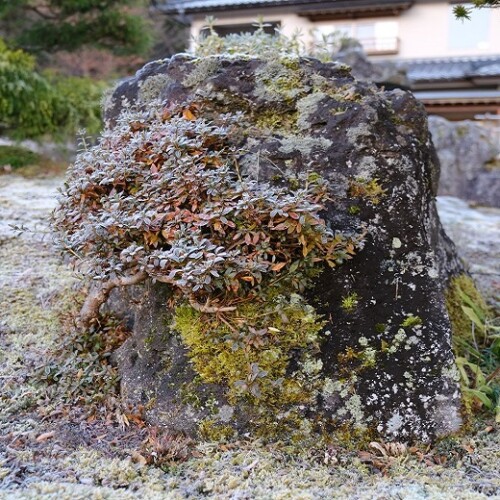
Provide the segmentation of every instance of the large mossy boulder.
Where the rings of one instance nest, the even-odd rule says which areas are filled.
[[[328,432],[339,429],[400,440],[430,440],[459,430],[461,398],[451,345],[451,326],[445,303],[446,287],[452,277],[463,272],[453,246],[442,230],[434,204],[439,174],[438,160],[429,134],[425,110],[410,93],[398,90],[388,92],[353,79],[347,66],[308,58],[276,57],[270,60],[233,56],[193,57],[182,55],[148,64],[132,78],[120,84],[108,102],[105,119],[112,130],[122,109],[148,108],[153,101],[162,100],[165,110],[195,102],[197,112],[210,121],[224,114],[238,113],[239,132],[227,138],[241,151],[238,163],[241,175],[272,184],[293,181],[299,173],[314,171],[328,181],[330,196],[323,218],[340,234],[364,233],[364,242],[352,258],[333,268],[325,267],[301,295],[290,288],[268,298],[274,304],[271,313],[262,303],[246,304],[223,316],[190,308],[189,304],[171,309],[171,290],[167,284],[148,282],[130,301],[134,316],[133,333],[116,354],[124,397],[133,404],[143,404],[150,419],[170,429],[215,439],[247,434],[278,438],[284,435],[302,437],[316,431]]]

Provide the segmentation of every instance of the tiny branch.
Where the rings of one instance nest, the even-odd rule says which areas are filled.
[[[27,5],[25,8],[32,11],[33,12],[37,15],[46,20],[54,21],[59,19],[59,16],[58,16],[54,14],[49,11],[43,11],[43,6],[42,8],[35,6],[31,5]],[[47,6],[46,9],[48,10]]]
[[[145,272],[140,272],[133,275],[114,278],[104,283],[95,284],[91,288],[81,309],[77,322],[77,326],[82,329],[87,328],[93,319],[95,319],[98,315],[100,307],[105,303],[108,298],[111,291],[117,287],[135,285],[145,280],[148,276]]]
[[[203,313],[215,314],[218,313],[235,311],[237,307],[233,306],[210,306],[208,302],[205,304],[201,304],[194,299],[195,298],[190,298],[189,302],[191,306],[196,310]]]
[[[191,296],[189,300],[190,305],[196,310],[203,313],[212,314],[235,311],[237,307],[233,306],[211,306],[208,300],[206,304],[200,304],[195,298]],[[161,276],[152,276],[152,278],[156,279],[158,282],[170,284],[174,284],[174,281],[165,276],[159,275]]]

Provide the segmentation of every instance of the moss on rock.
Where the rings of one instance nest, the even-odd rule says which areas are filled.
[[[267,300],[241,304],[234,312],[226,313],[224,318],[202,313],[187,305],[176,307],[175,326],[188,350],[188,355],[195,370],[202,382],[221,385],[225,391],[225,396],[230,405],[249,404],[258,409],[255,422],[262,433],[266,433],[265,428],[266,424],[275,424],[276,412],[280,412],[283,423],[292,420],[296,426],[301,417],[303,407],[313,402],[320,384],[318,375],[322,368],[322,361],[316,356],[319,351],[320,338],[319,334],[324,324],[313,308],[296,293],[286,297],[275,292]],[[203,435],[220,435],[221,425],[212,425],[212,419],[202,421],[200,430]]]

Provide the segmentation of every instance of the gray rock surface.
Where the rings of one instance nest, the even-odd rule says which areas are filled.
[[[487,302],[500,314],[500,209],[488,207],[472,207],[465,201],[457,198],[445,196],[438,196],[437,201],[439,215],[446,232],[455,243],[458,253],[465,263],[467,270],[474,279]]]
[[[500,207],[500,168],[492,168],[496,158],[500,153],[500,146],[487,129],[471,121],[451,122],[442,117],[436,116],[429,116],[429,127],[432,137],[441,165],[441,172],[439,184],[439,194],[445,196],[453,196],[487,206]]]
[[[157,87],[153,97],[161,97],[167,106],[196,101],[207,118],[226,112],[240,111],[242,134],[232,138],[243,150],[240,162],[243,173],[264,181],[313,169],[330,182],[332,199],[324,216],[333,227],[344,232],[368,229],[366,247],[351,261],[322,272],[308,298],[327,320],[317,360],[324,386],[310,407],[299,408],[306,422],[321,419],[329,425],[349,424],[357,431],[373,430],[390,439],[403,440],[413,437],[428,440],[460,429],[460,395],[451,347],[451,332],[444,299],[447,278],[462,271],[454,247],[440,225],[434,200],[439,172],[436,154],[429,136],[425,111],[410,93],[399,90],[384,92],[371,85],[355,81],[342,65],[324,64],[312,59],[263,61],[251,58],[219,57],[207,61],[181,56],[148,64],[134,77],[118,86],[105,114],[111,127],[123,104],[148,106],[148,98],[143,91],[152,77]],[[200,412],[180,393],[183,382],[194,376],[183,349],[169,323],[166,292],[152,286],[144,291],[144,301],[137,311],[134,333],[118,354],[123,391],[134,403],[156,402],[151,414],[164,425],[177,429],[177,422],[191,418],[195,424]],[[210,405],[202,403],[202,417],[211,411],[215,421],[229,402],[224,399],[224,387],[211,388],[202,383],[199,400],[210,394]],[[251,430],[252,419],[260,409],[246,405],[231,410],[235,421],[224,422],[243,432]],[[343,299],[354,294],[357,298],[352,311],[342,307]],[[276,408],[276,419],[286,410]]]

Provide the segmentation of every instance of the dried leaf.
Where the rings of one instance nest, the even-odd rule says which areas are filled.
[[[271,268],[271,270],[278,272],[279,271],[288,264],[286,263],[288,262],[279,262],[281,263],[274,264]]]
[[[51,431],[42,434],[37,437],[36,440],[38,442],[43,442],[48,440],[54,437],[55,433],[55,431]]]
[[[189,108],[185,108],[182,113],[184,119],[191,121],[192,121],[196,120],[196,116],[193,113]]]
[[[379,451],[380,452],[382,456],[387,456],[387,453],[385,447],[381,444],[377,442],[370,442],[369,445],[370,447],[375,449]]]
[[[133,463],[136,463],[142,466],[147,465],[148,461],[147,460],[144,456],[139,453],[135,451],[133,451],[131,455],[131,459]]]

